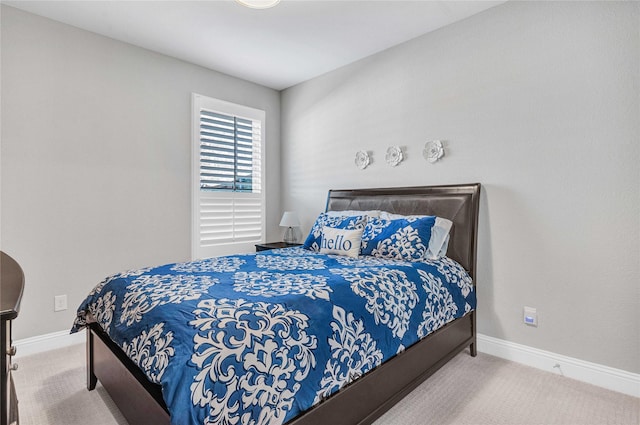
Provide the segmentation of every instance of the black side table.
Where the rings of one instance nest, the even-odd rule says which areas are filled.
[[[255,245],[256,249],[256,253],[257,252],[274,249],[292,247],[296,246],[300,246],[303,244],[297,243],[293,243],[277,242],[273,242],[271,243],[267,243],[257,244]]]

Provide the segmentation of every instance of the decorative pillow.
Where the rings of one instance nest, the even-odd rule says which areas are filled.
[[[325,213],[321,213],[318,217],[303,245],[305,249],[311,250],[316,252],[320,251],[320,246],[322,235],[322,231],[325,226],[334,228],[351,230],[356,229],[364,229],[367,222],[367,216],[330,216]]]
[[[358,229],[350,230],[334,228],[324,226],[322,233],[322,237],[320,247],[320,253],[342,255],[355,258],[359,256],[362,234],[364,229]]]
[[[436,220],[436,216],[427,216],[425,217],[414,217],[389,220],[378,218],[373,218],[369,220],[365,228],[362,238],[361,253],[365,255],[409,261],[416,261],[426,258],[431,237],[431,232]]]
[[[449,234],[453,224],[451,220],[439,217],[435,217],[435,223],[432,229],[426,256],[427,259],[438,259],[446,255],[450,236]],[[402,219],[412,219],[430,217],[425,215],[406,215],[408,216],[381,211],[380,218],[389,220]]]

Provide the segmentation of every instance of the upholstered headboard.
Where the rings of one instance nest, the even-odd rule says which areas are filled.
[[[326,211],[357,210],[381,210],[403,215],[433,215],[449,219],[453,222],[447,256],[459,262],[469,273],[475,282],[477,234],[480,188],[480,183],[473,184],[369,189],[337,190],[330,190],[328,195]]]

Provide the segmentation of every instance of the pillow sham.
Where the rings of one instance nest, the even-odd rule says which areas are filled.
[[[454,222],[450,220],[436,216],[434,225],[431,232],[426,258],[434,260],[434,259],[438,259],[446,255],[450,236],[450,231]],[[381,211],[380,218],[389,220],[402,219],[411,219],[429,217],[425,215],[402,215]]]
[[[417,261],[427,258],[432,229],[437,219],[433,215],[424,217],[413,217],[390,220],[379,218],[373,218],[368,221],[362,236],[361,255],[369,255],[382,258],[388,258],[409,261]]]
[[[341,255],[356,258],[359,256],[362,235],[364,228],[351,230],[335,228],[325,226],[323,228],[320,246],[320,253]]]
[[[364,229],[367,222],[367,217],[362,215],[358,216],[330,216],[325,213],[321,213],[316,220],[303,244],[303,248],[318,252],[320,249],[323,229],[325,226],[334,228],[351,230],[356,229]]]

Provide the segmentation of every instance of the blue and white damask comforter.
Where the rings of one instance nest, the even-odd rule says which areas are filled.
[[[88,312],[152,381],[160,385],[174,425],[209,424],[281,424],[296,416],[446,323],[466,314],[475,308],[475,295],[470,277],[459,264],[447,258],[410,262],[363,256],[356,258],[321,254],[299,248],[288,248],[251,254],[222,257],[130,271],[109,277],[95,288],[81,305],[72,332],[83,328]]]

